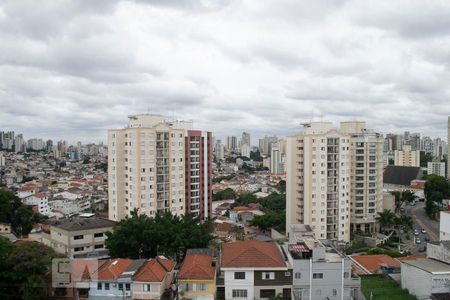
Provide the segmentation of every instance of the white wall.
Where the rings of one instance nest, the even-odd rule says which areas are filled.
[[[439,238],[441,241],[450,240],[450,213],[444,212],[440,212],[440,236]]]
[[[247,289],[247,299],[254,299],[254,271],[248,271],[236,269],[232,271],[225,271],[225,299],[233,299],[232,294],[233,289]],[[240,272],[245,272],[245,280],[235,280],[234,275],[235,271]]]

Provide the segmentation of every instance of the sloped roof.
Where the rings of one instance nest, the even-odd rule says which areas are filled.
[[[399,268],[401,263],[397,260],[387,255],[381,254],[383,255],[370,255],[352,256],[352,260],[353,259],[363,267],[371,273],[374,274],[378,273],[378,271],[381,265],[385,265],[389,267],[395,268]]]
[[[167,273],[172,271],[175,266],[175,262],[171,260],[164,258],[156,257],[158,258],[148,260],[139,270],[133,277],[133,280],[141,282],[161,282],[165,277]]]
[[[223,245],[222,263],[222,267],[235,267],[239,268],[250,267],[286,267],[286,264],[278,247],[275,243],[270,243],[251,240],[246,241],[240,241],[229,243]]]
[[[114,280],[121,276],[124,271],[133,263],[133,259],[123,259],[119,258],[117,259],[111,259],[105,262],[98,270],[96,274],[95,274],[98,280]]]
[[[214,280],[215,276],[215,269],[212,265],[212,257],[208,255],[187,255],[184,260],[178,273],[178,278],[188,280]]]
[[[412,180],[419,179],[422,177],[422,172],[420,167],[416,167],[398,166],[388,165],[385,170],[383,177],[383,183],[399,185],[409,186]]]

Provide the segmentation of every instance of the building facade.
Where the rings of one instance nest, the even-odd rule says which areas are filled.
[[[411,145],[404,145],[402,150],[396,150],[394,154],[395,156],[394,161],[394,165],[399,166],[403,166],[420,167],[420,151],[418,150],[412,150],[412,149]]]
[[[129,125],[123,129],[108,130],[108,166],[109,202],[109,218],[113,220],[119,220],[131,215],[134,210],[152,217],[157,213],[170,212],[177,215],[191,213],[202,218],[209,217],[212,198],[211,178],[212,174],[212,133],[192,130],[192,122],[177,121],[173,122],[165,121],[161,115],[138,115],[129,117]]]
[[[376,219],[378,212],[382,211],[383,201],[383,149],[384,139],[382,135],[367,129],[365,122],[341,122],[341,133],[346,134],[350,136],[350,153],[351,167],[350,214],[351,230],[369,233],[375,232],[376,228]]]
[[[350,176],[351,172],[350,157],[350,136],[342,134],[332,128],[331,123],[326,122],[304,123],[304,130],[301,134],[287,138],[287,189],[286,228],[293,224],[306,224],[312,227],[317,238],[344,241],[350,241]]]
[[[427,165],[427,173],[428,175],[433,174],[440,176],[445,177],[445,162],[428,162]]]

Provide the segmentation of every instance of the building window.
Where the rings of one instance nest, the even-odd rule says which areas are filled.
[[[102,283],[98,282],[97,285],[97,290],[102,290]]]
[[[335,296],[337,295],[337,290],[335,289],[332,290],[332,295]]]
[[[264,289],[260,290],[260,298],[270,298],[275,297],[275,289]]]
[[[82,235],[76,235],[72,238],[74,238],[74,240],[78,240],[83,239],[84,236]]]
[[[273,272],[262,272],[262,279],[265,280],[271,280],[275,279],[275,273]]]
[[[121,283],[118,284],[118,289],[122,291],[123,289],[123,284]]]
[[[245,272],[234,272],[234,279],[237,280],[245,280]]]
[[[348,278],[349,276],[349,272],[344,272],[344,278]]]
[[[323,273],[314,273],[313,275],[313,279],[323,279]]]
[[[94,235],[94,238],[103,237],[103,232],[99,233],[95,233]]]
[[[286,273],[285,271],[285,276],[287,277],[291,276],[291,272],[287,271]]]
[[[301,279],[301,273],[300,272],[296,272],[295,275],[295,279]]]
[[[197,284],[197,291],[206,291],[208,289],[208,285],[206,284]]]
[[[84,247],[75,247],[74,249],[74,253],[75,252],[83,251],[84,249]]]
[[[143,291],[146,292],[150,292],[151,291],[150,284],[144,284],[143,287]]]
[[[129,283],[125,284],[126,291],[130,291],[131,287]]]
[[[235,298],[247,298],[247,290],[243,289],[233,289],[232,292],[232,297]]]
[[[109,290],[110,288],[110,287],[109,283],[105,283],[105,290]]]
[[[100,245],[94,245],[94,248],[97,249],[101,249],[105,246],[102,244],[98,244]]]

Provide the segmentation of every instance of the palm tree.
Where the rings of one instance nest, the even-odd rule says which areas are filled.
[[[399,216],[401,217],[397,217],[395,221],[396,225],[398,225],[402,230],[407,231],[412,229],[413,227],[413,221],[411,217],[412,216],[405,215],[403,214]]]
[[[376,218],[376,219],[380,226],[380,232],[383,229],[391,228],[394,223],[394,222],[396,215],[392,211],[388,209],[385,209],[381,212],[379,212],[377,217]]]

